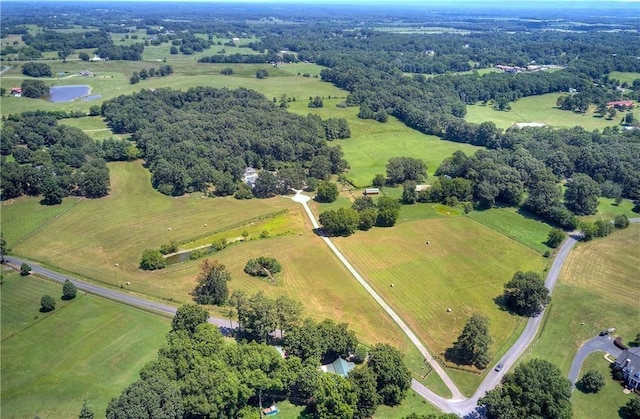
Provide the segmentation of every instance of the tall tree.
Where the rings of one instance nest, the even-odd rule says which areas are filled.
[[[382,400],[383,404],[391,406],[399,404],[404,399],[411,384],[411,374],[408,368],[404,365],[402,354],[396,349],[387,344],[376,344],[371,348],[367,365],[376,376],[377,384],[377,390]]]
[[[85,399],[79,415],[79,419],[94,419],[94,413],[90,406],[88,405],[86,400]]]
[[[380,397],[377,393],[376,385],[377,386],[376,376],[370,368],[365,366],[351,370],[346,378],[350,381],[355,391],[357,398],[357,408],[353,418],[360,419],[369,418],[373,416],[380,402]]]
[[[195,332],[198,325],[202,324],[207,322],[209,315],[206,309],[203,308],[194,304],[185,304],[177,309],[176,313],[172,321],[172,330],[177,331],[183,330],[191,334]]]
[[[490,391],[478,401],[478,405],[486,407],[486,418],[491,419],[514,418],[546,418],[569,419],[573,416],[570,399],[571,395],[571,382],[565,378],[556,366],[545,360],[533,359],[533,360],[519,364],[514,370],[503,377],[501,385]]]
[[[337,187],[335,183],[330,181],[322,181],[318,183],[317,189],[316,200],[323,203],[329,203],[333,202],[337,199],[339,192]]]
[[[467,322],[462,332],[454,344],[453,348],[456,360],[464,364],[474,365],[479,369],[485,369],[491,359],[489,350],[492,343],[492,339],[489,333],[489,322],[487,318],[475,313]]]
[[[70,280],[66,279],[63,285],[63,289],[62,290],[63,294],[62,299],[66,300],[70,300],[75,298],[77,293],[77,289],[76,287]]]
[[[226,267],[217,261],[210,262],[207,258],[201,265],[201,271],[197,278],[198,284],[193,292],[195,301],[200,304],[208,304],[221,305],[226,302],[229,293],[227,283],[231,278],[230,273],[226,271]]]
[[[291,329],[300,326],[302,322],[302,317],[304,310],[302,303],[299,301],[285,296],[281,296],[275,300],[278,323],[278,327],[283,337],[285,332],[286,331]]]
[[[317,386],[313,394],[314,400],[315,417],[322,419],[348,419],[353,418],[357,408],[356,404],[357,400],[357,396],[350,381],[347,380],[341,376],[334,374],[321,374],[318,378]]]
[[[573,175],[572,179],[567,183],[567,187],[564,194],[565,200],[565,205],[573,212],[578,215],[591,215],[596,213],[598,202],[598,197],[600,194],[600,188],[597,182],[587,175],[585,174],[579,173]]]
[[[503,286],[505,290],[503,296],[505,304],[518,315],[530,317],[538,315],[551,300],[549,291],[546,287],[542,278],[537,272],[522,272],[520,271],[515,273],[512,279]]]
[[[132,418],[141,419],[179,419],[183,417],[184,410],[180,393],[177,387],[171,382],[165,378],[159,375],[154,375],[137,381],[125,389],[121,395],[117,398],[112,399],[108,405],[106,412],[107,419],[128,419]]]

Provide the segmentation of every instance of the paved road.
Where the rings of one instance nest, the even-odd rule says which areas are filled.
[[[13,256],[5,257],[6,263],[19,270],[21,264],[25,262],[30,265],[34,274],[46,277],[55,281],[62,283],[68,279],[80,290],[122,303],[154,312],[174,317],[177,307],[152,301],[129,294],[86,282],[68,275],[64,275],[42,267],[35,263],[17,258]],[[236,322],[232,322],[228,319],[210,317],[207,322],[222,327],[231,327],[235,328],[238,326]]]
[[[543,313],[537,317],[530,318],[521,336],[499,361],[505,366],[500,372],[491,370],[471,398],[466,398],[462,395],[442,368],[433,358],[411,330],[368,284],[328,238],[322,237],[325,242],[358,281],[389,314],[418,348],[452,392],[454,398],[446,399],[436,394],[417,381],[412,379],[412,389],[444,412],[468,415],[475,410],[478,399],[498,384],[502,377],[523,353],[536,336],[543,318]],[[4,261],[17,268],[24,262],[29,263],[33,273],[44,276],[61,283],[68,279],[80,290],[132,306],[172,316],[176,313],[176,307],[148,300],[83,281],[68,275],[64,275],[42,267],[35,263],[7,255]],[[608,352],[615,356],[621,352],[615,352],[615,346],[609,345],[598,336],[581,347],[573,361],[569,377],[574,383],[584,358],[590,353],[600,350],[601,345]],[[577,243],[578,235],[573,235],[566,240],[559,250],[545,281],[545,285],[552,292],[558,279],[561,268],[572,247]],[[301,203],[315,228],[320,228],[307,203],[310,198],[298,193],[293,197],[294,201]],[[237,323],[221,318],[209,317],[209,323],[222,327],[238,327]],[[636,223],[640,222],[640,218],[632,218],[629,222]]]
[[[603,352],[608,353],[617,358],[622,352],[622,350],[615,346],[613,342],[613,337],[609,335],[605,336],[598,336],[584,343],[579,349],[572,362],[568,376],[568,379],[574,384],[576,383],[582,364],[587,356],[595,352]]]

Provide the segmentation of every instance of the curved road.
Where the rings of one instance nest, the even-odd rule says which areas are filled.
[[[611,354],[617,358],[623,351],[613,344],[613,338],[609,335],[605,336],[598,336],[584,343],[579,349],[572,362],[568,376],[568,379],[574,384],[576,383],[582,364],[587,356],[595,352],[603,352]]]

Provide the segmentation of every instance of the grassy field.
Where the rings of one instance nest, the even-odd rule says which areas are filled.
[[[596,335],[603,329],[616,326],[616,334],[622,336],[626,342],[638,334],[638,318],[640,318],[640,276],[638,276],[638,260],[640,256],[640,225],[632,224],[628,229],[616,231],[608,237],[578,244],[570,254],[562,270],[545,323],[544,330],[528,356],[546,359],[558,365],[564,374],[568,373],[574,355],[581,344]]]
[[[619,112],[617,117],[611,120],[599,117],[594,111],[596,107],[592,106],[587,113],[582,114],[556,109],[556,103],[559,93],[552,93],[543,95],[527,97],[511,103],[512,110],[507,112],[494,110],[491,106],[475,105],[467,106],[467,114],[465,119],[470,122],[479,123],[486,121],[493,121],[497,127],[505,129],[518,122],[536,122],[543,123],[552,127],[566,127],[583,126],[586,130],[601,129],[605,127],[618,125],[624,114]],[[636,118],[640,117],[640,111],[634,110]]]
[[[357,115],[359,111],[357,107],[343,108],[335,107],[343,99],[324,99],[324,108],[317,108],[312,111],[323,118],[344,118],[348,121],[351,132],[351,138],[344,140],[335,141],[331,144],[339,144],[343,150],[350,167],[346,177],[358,187],[365,187],[370,185],[374,176],[379,173],[386,173],[386,164],[391,157],[410,157],[423,159],[428,167],[428,173],[433,174],[443,159],[450,156],[457,150],[462,150],[469,155],[481,148],[470,145],[444,141],[437,137],[423,134],[406,126],[395,118],[390,116],[387,123],[359,119]],[[290,111],[305,115],[312,112],[307,106],[308,100],[291,103]]]
[[[625,215],[629,218],[637,217],[638,213],[633,212],[634,205],[632,201],[625,199],[617,206],[614,199],[600,197],[598,199],[599,203],[597,209],[597,213],[592,216],[581,217],[581,219],[590,220],[595,220],[602,219],[613,220],[618,215]]]
[[[32,277],[23,278],[15,274],[7,274],[2,285],[2,343],[1,392],[2,416],[7,418],[42,417],[77,417],[84,400],[88,401],[97,417],[103,417],[108,402],[138,377],[138,372],[144,364],[154,358],[157,350],[164,341],[164,335],[170,327],[168,319],[92,296],[79,294],[75,301],[63,302],[59,299],[62,286]],[[47,292],[58,299],[55,311],[44,315],[38,311],[40,297]]]
[[[577,419],[590,417],[595,418],[611,418],[618,417],[618,409],[626,404],[628,400],[637,396],[633,394],[623,394],[623,386],[611,379],[611,371],[609,367],[609,362],[603,357],[603,353],[595,353],[588,356],[582,366],[579,378],[588,370],[592,369],[600,372],[605,378],[605,385],[598,393],[592,394],[584,393],[576,389],[572,394],[571,400],[573,408],[573,417]]]
[[[519,326],[519,319],[499,309],[493,299],[502,293],[502,286],[519,270],[542,270],[544,259],[536,252],[465,217],[458,215],[429,220],[401,222],[391,230],[379,228],[347,238],[336,238],[335,242],[347,257],[383,298],[402,316],[405,321],[425,342],[435,354],[442,354],[446,348],[450,347],[469,317],[475,312],[489,318],[491,334],[495,342],[492,349],[497,352]],[[453,309],[449,314],[447,308]]]
[[[36,108],[45,110],[88,111],[91,105],[101,105],[103,101],[123,94],[129,94],[143,89],[169,87],[185,90],[195,86],[205,86],[234,88],[243,87],[256,90],[264,94],[270,99],[285,94],[298,100],[304,100],[305,107],[309,96],[334,97],[346,97],[347,93],[317,78],[297,76],[303,69],[310,72],[319,73],[320,67],[309,65],[294,67],[283,66],[275,68],[270,65],[198,64],[194,56],[188,58],[180,59],[168,58],[166,64],[173,66],[174,74],[164,77],[154,77],[133,85],[129,84],[129,79],[134,71],[153,67],[157,68],[165,63],[154,61],[129,62],[125,61],[93,62],[69,61],[65,63],[58,61],[48,62],[54,75],[62,71],[72,75],[87,69],[94,73],[95,77],[67,77],[43,79],[47,84],[56,86],[85,84],[91,86],[91,95],[101,95],[100,99],[89,101],[76,100],[72,102],[54,103],[41,99],[8,96],[3,98],[2,115],[22,112]],[[21,84],[26,77],[22,75],[19,64],[15,63],[9,71],[3,74],[0,85],[8,90]],[[260,80],[255,77],[257,69],[266,69],[270,76]],[[233,76],[221,76],[220,71],[228,66],[234,70]]]
[[[615,71],[610,73],[609,74],[609,78],[618,80],[621,83],[626,82],[630,85],[632,84],[635,79],[640,79],[640,73],[628,72],[621,72]]]
[[[28,227],[22,226],[43,208],[34,198],[22,197],[3,207],[2,228],[14,253],[25,256],[110,286],[130,282],[129,291],[179,303],[189,301],[201,260],[173,265],[161,271],[150,272],[138,270],[139,257],[145,248],[156,248],[170,241],[191,242],[214,231],[231,227],[226,238],[237,238],[246,227],[253,239],[265,228],[273,236],[285,230],[288,235],[236,244],[212,256],[225,264],[232,275],[231,289],[241,289],[251,293],[262,290],[269,296],[290,295],[303,301],[309,314],[318,318],[327,317],[350,323],[364,342],[402,342],[402,336],[398,330],[332,255],[327,247],[311,231],[311,227],[298,204],[281,197],[266,200],[240,201],[230,198],[202,198],[198,194],[177,198],[164,196],[151,189],[147,173],[138,162],[111,164],[112,194],[101,200],[82,200],[61,215],[39,218],[40,228],[30,221]],[[286,268],[280,275],[282,285],[274,286],[246,275],[243,270],[247,260],[262,255],[275,256]],[[256,223],[258,227],[242,225],[246,221],[287,210],[284,222],[280,216]],[[18,243],[25,235],[30,237]]]
[[[552,249],[545,244],[551,227],[546,223],[536,220],[531,217],[521,214],[514,208],[495,208],[487,210],[470,212],[467,216],[472,219],[492,229],[529,247],[542,254]]]

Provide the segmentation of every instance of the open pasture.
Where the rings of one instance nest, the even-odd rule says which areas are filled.
[[[170,320],[165,318],[89,295],[79,294],[74,301],[64,302],[60,300],[61,286],[33,277],[23,278],[14,273],[5,276],[2,288],[2,324],[3,336],[2,347],[1,387],[2,417],[72,417],[77,416],[86,398],[97,417],[103,417],[108,401],[121,393],[122,389],[138,378],[138,372],[145,363],[153,359],[164,340],[164,335],[170,328]],[[56,310],[45,315],[39,312],[39,299],[46,292],[57,298]],[[5,339],[5,328],[18,332]],[[25,327],[15,328],[24,322],[28,323]]]
[[[542,254],[548,251],[553,251],[546,244],[549,232],[552,227],[541,221],[536,220],[531,216],[520,214],[516,208],[494,208],[487,210],[470,212],[467,216],[472,219]]]
[[[506,129],[517,123],[539,122],[555,128],[568,128],[576,126],[582,126],[587,130],[602,129],[608,126],[614,126],[619,124],[620,120],[624,114],[618,111],[618,116],[610,120],[601,117],[595,113],[595,108],[592,104],[587,113],[583,114],[561,110],[556,107],[556,100],[562,94],[556,93],[522,98],[515,102],[510,103],[512,111],[496,111],[489,105],[467,105],[467,114],[465,119],[469,122],[480,123],[487,121],[492,121],[500,128]]]
[[[376,290],[403,318],[435,354],[442,354],[454,341],[471,315],[477,313],[489,318],[494,353],[509,339],[519,322],[519,318],[500,310],[493,299],[502,293],[504,284],[519,270],[542,271],[543,260],[538,253],[465,217],[442,218],[399,223],[392,229],[375,228],[365,233],[359,232],[348,238],[336,238],[335,242],[347,257]]]
[[[357,187],[365,187],[371,185],[373,177],[379,173],[385,174],[387,161],[393,157],[410,157],[423,159],[427,165],[429,174],[433,174],[443,159],[450,156],[457,150],[461,150],[470,155],[480,148],[472,145],[457,143],[446,141],[434,136],[423,134],[406,126],[395,118],[390,115],[387,123],[381,123],[371,120],[364,120],[357,117],[358,107],[340,108],[335,106],[344,99],[324,99],[324,108],[308,108],[308,97],[303,101],[299,100],[290,104],[290,111],[305,115],[309,113],[317,114],[324,118],[344,118],[348,121],[351,132],[351,138],[343,140],[334,140],[331,145],[340,145],[350,166],[349,171],[344,175]]]
[[[638,332],[638,319],[640,315],[640,277],[638,273],[638,259],[640,255],[640,224],[631,224],[628,229],[616,231],[606,238],[595,239],[587,243],[579,243],[572,251],[567,259],[560,275],[560,280],[553,295],[551,305],[546,316],[544,329],[531,351],[531,357],[543,358],[553,362],[560,367],[564,374],[568,372],[574,355],[581,344],[595,336],[602,330],[611,327],[616,327],[616,335],[622,336],[625,342],[632,340]]]
[[[632,85],[634,80],[639,79],[640,79],[640,73],[628,72],[624,72],[614,71],[608,74],[610,79],[615,79],[622,83],[626,82],[630,85]]]

